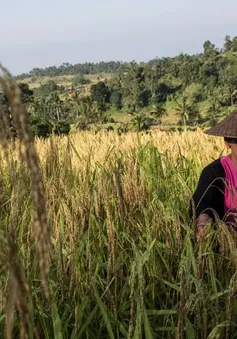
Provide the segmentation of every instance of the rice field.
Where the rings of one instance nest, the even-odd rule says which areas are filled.
[[[197,339],[237,338],[237,270],[237,244],[219,221],[214,229],[210,229],[207,237],[202,244],[196,244],[193,224],[188,215],[189,201],[203,166],[226,152],[221,139],[208,137],[202,131],[177,133],[154,132],[150,134],[129,133],[119,136],[114,132],[93,134],[85,132],[63,137],[53,137],[45,141],[31,139],[26,113],[18,99],[17,89],[12,85],[9,91],[11,107],[19,133],[19,140],[8,141],[1,137],[0,162],[1,207],[0,222],[0,338],[60,339],[99,338],[179,338]],[[1,122],[4,128],[5,121],[2,114]]]
[[[203,166],[220,155],[224,149],[222,140],[205,136],[201,131],[169,134],[162,132],[147,134],[128,134],[120,136],[114,133],[91,134],[86,132],[66,137],[54,137],[45,141],[35,140],[35,149],[40,159],[39,166],[45,190],[47,222],[50,235],[42,229],[37,231],[34,218],[34,188],[30,183],[30,171],[26,160],[19,156],[19,147],[4,149],[1,155],[1,225],[2,235],[1,244],[3,264],[1,270],[1,316],[0,329],[3,336],[10,321],[12,328],[11,338],[73,338],[219,338],[236,337],[236,246],[221,224],[216,231],[211,230],[205,242],[201,246],[195,243],[194,230],[188,215],[189,200]],[[43,234],[43,244],[51,244],[40,249],[37,240]],[[45,278],[48,283],[48,293],[46,288],[41,282]],[[47,260],[49,271],[45,262],[39,264],[39,260]],[[39,273],[43,268],[45,275]]]

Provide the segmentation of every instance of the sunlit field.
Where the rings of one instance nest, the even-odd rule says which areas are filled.
[[[63,160],[63,156],[67,153],[67,148],[69,144],[72,151],[71,158],[74,167],[78,169],[84,166],[82,164],[90,159],[90,163],[94,166],[97,162],[104,163],[110,153],[110,159],[118,158],[123,153],[129,156],[134,149],[138,151],[139,147],[145,148],[151,146],[155,147],[160,156],[164,156],[166,154],[175,161],[184,157],[194,162],[202,167],[225,152],[225,146],[222,138],[207,136],[201,129],[197,132],[185,132],[187,133],[173,132],[168,133],[156,131],[155,132],[127,133],[120,136],[116,133],[110,132],[103,132],[97,133],[83,132],[71,134],[69,138],[65,137],[57,137],[53,139],[59,153],[59,157]],[[39,156],[44,160],[46,154],[51,151],[51,139],[44,141],[36,139],[35,143]]]
[[[210,230],[207,238],[201,246],[196,243],[193,224],[188,215],[189,201],[203,167],[226,151],[222,139],[209,137],[199,131],[168,134],[164,132],[145,134],[130,133],[119,136],[115,133],[105,133],[91,134],[87,132],[74,134],[67,137],[53,137],[45,141],[35,140],[35,148],[40,160],[38,171],[42,176],[47,204],[44,209],[44,197],[39,194],[41,188],[30,176],[32,169],[22,147],[22,157],[18,157],[19,143],[2,145],[1,160],[1,289],[2,293],[0,322],[2,337],[11,338],[105,338],[231,338],[236,338],[236,325],[237,305],[234,297],[236,293],[236,244],[220,222],[214,230]],[[47,219],[35,220],[35,210],[46,214]]]

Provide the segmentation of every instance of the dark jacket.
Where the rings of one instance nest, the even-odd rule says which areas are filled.
[[[198,184],[196,189],[193,195],[192,200],[190,203],[190,217],[198,218],[199,214],[205,213],[214,219],[215,213],[222,220],[224,216],[224,202],[225,172],[219,158],[204,168],[200,176]],[[193,210],[196,213],[193,216]]]

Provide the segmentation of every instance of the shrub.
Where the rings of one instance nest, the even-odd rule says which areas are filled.
[[[70,124],[66,121],[58,121],[55,125],[54,133],[57,135],[68,135],[70,131]]]
[[[108,126],[106,129],[106,131],[114,131],[114,130],[113,126]]]
[[[30,118],[31,128],[33,135],[36,136],[40,137],[45,138],[49,137],[52,132],[52,124],[46,119],[36,116],[37,117],[32,117]]]
[[[84,75],[76,75],[73,80],[73,85],[75,86],[89,84],[91,83],[91,81],[83,76]]]

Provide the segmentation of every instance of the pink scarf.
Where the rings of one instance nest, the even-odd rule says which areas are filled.
[[[225,221],[228,223],[233,223],[233,221],[236,225],[237,219],[236,220],[237,214],[237,168],[229,156],[223,156],[220,160],[225,172],[225,200],[224,204],[225,214]]]

